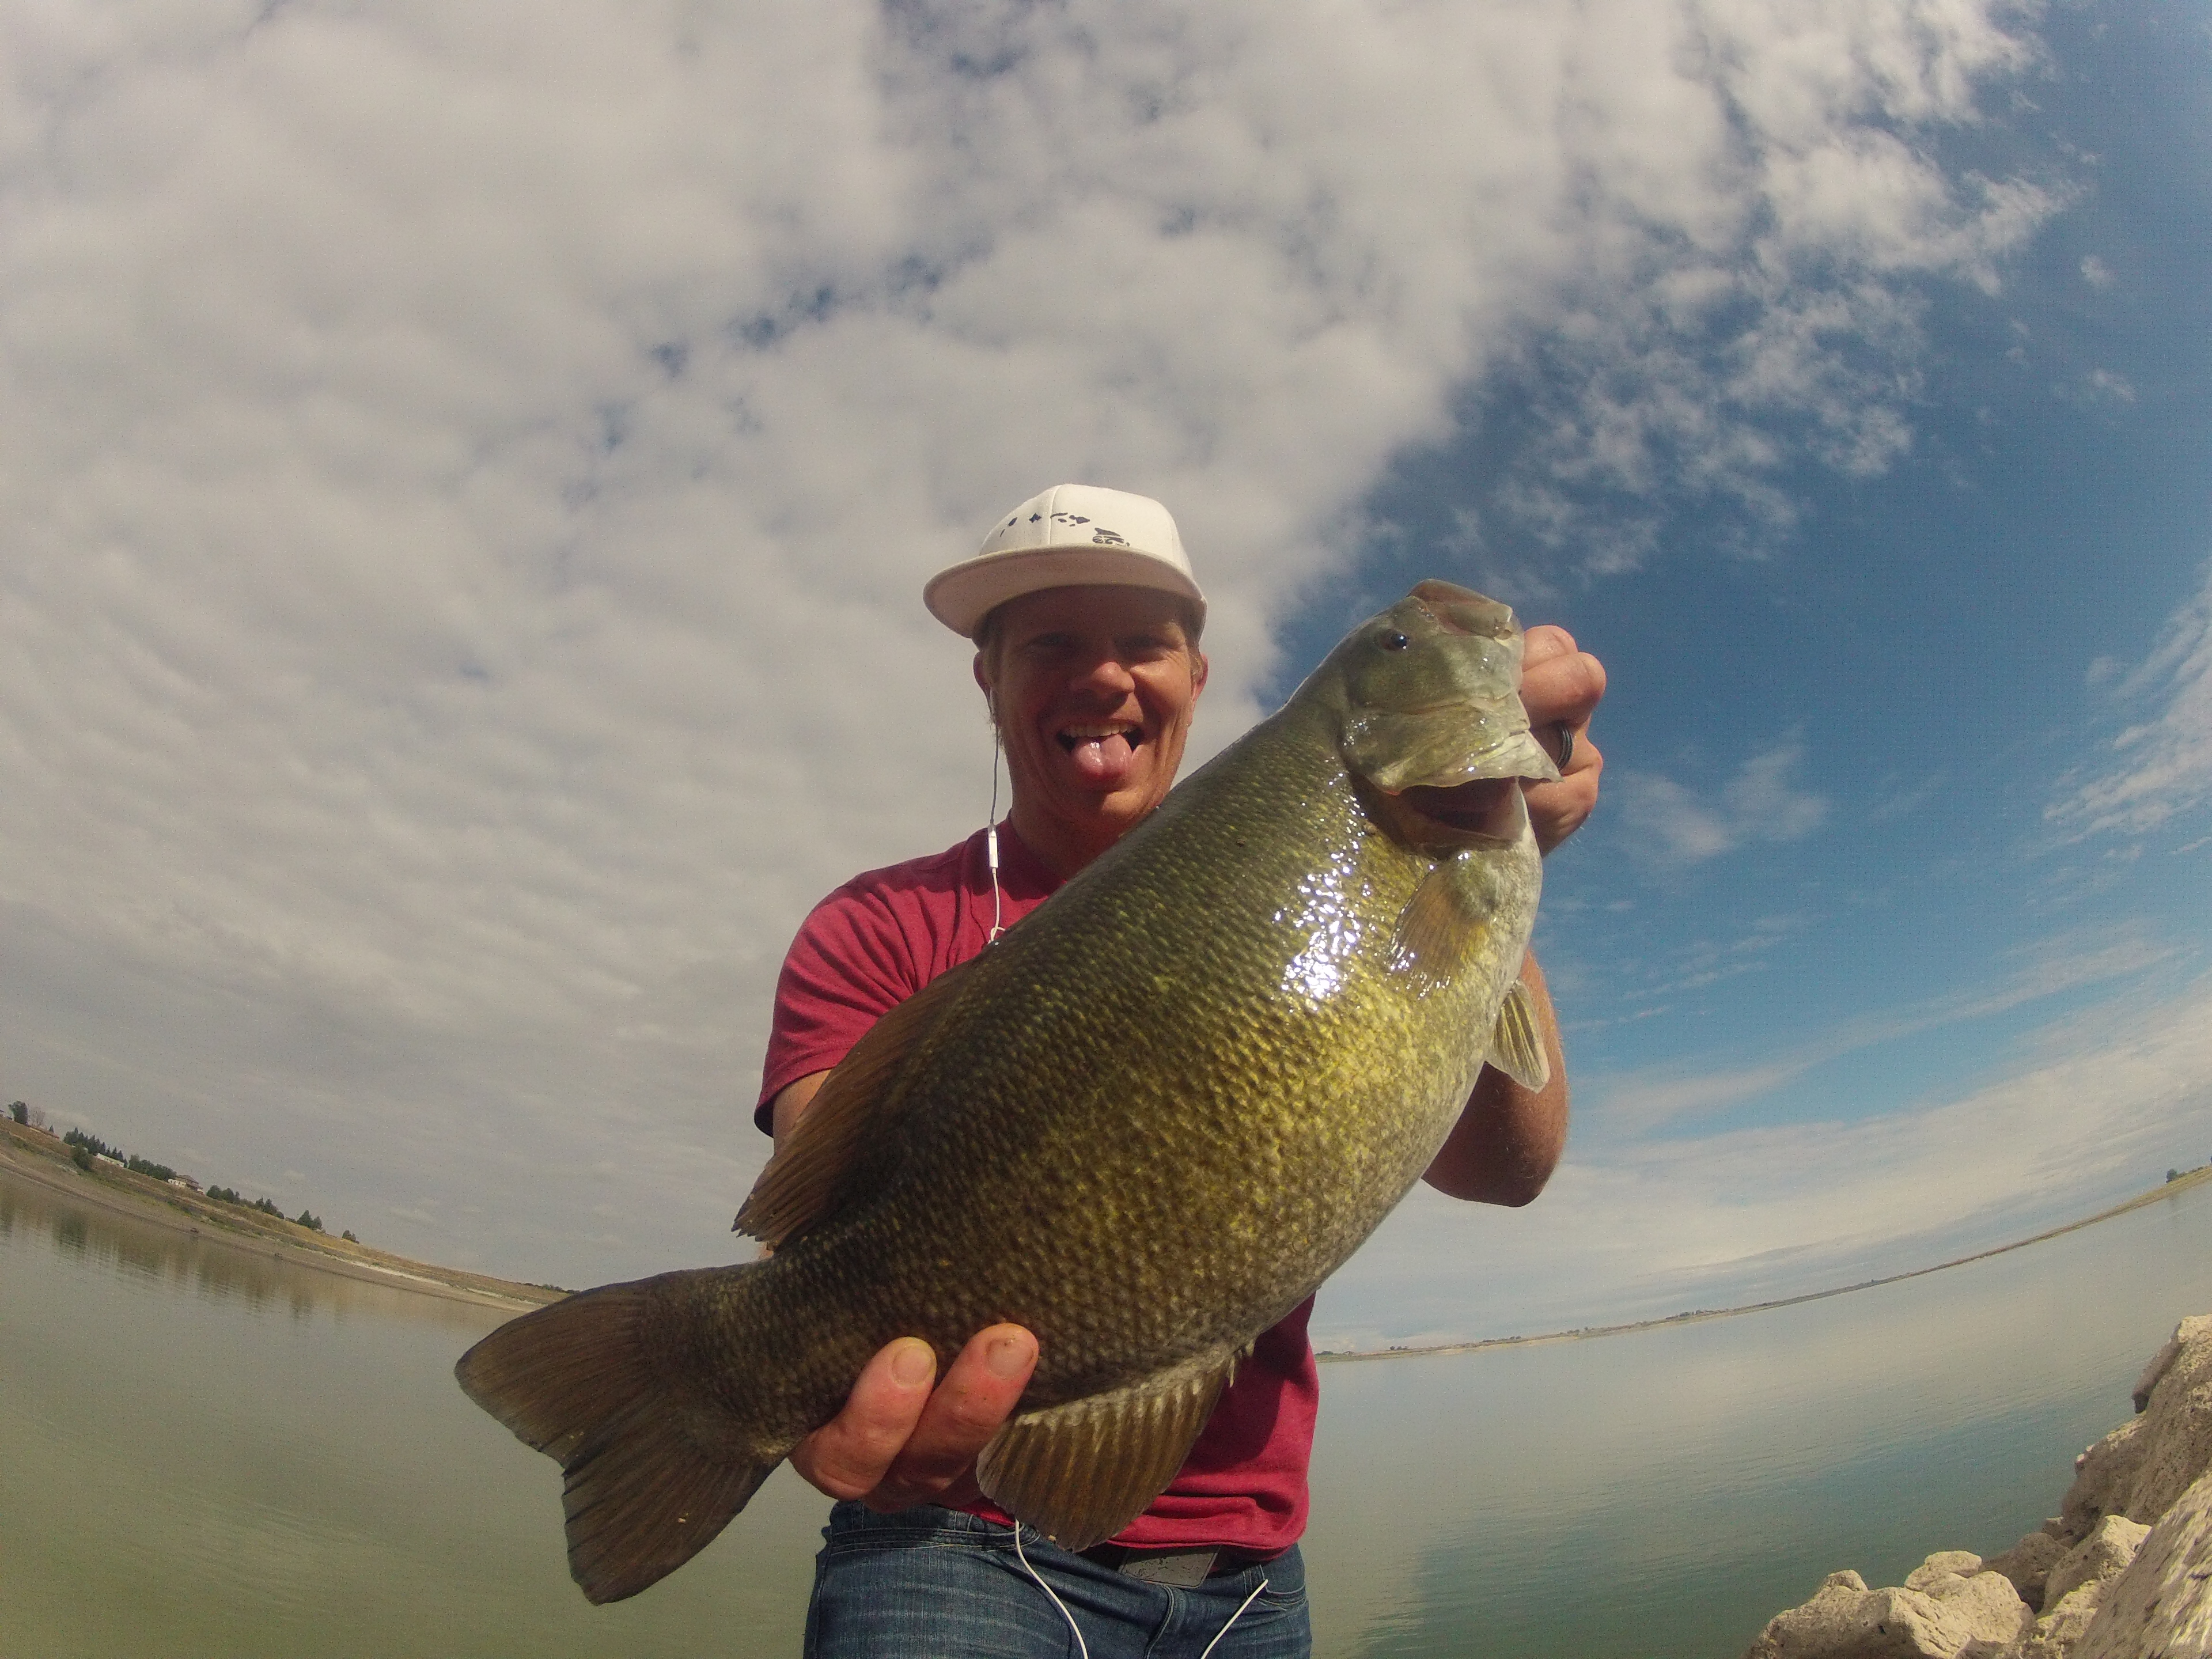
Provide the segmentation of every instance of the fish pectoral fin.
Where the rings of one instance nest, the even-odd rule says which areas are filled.
[[[1121,1532],[1164,1491],[1180,1470],[1244,1352],[1207,1354],[1126,1388],[1024,1413],[1007,1421],[977,1460],[977,1480],[984,1493],[1002,1508],[1068,1550],[1084,1550]]]
[[[562,1465],[570,1574],[593,1604],[633,1596],[683,1564],[718,1534],[781,1460],[757,1462],[702,1441],[684,1401],[675,1400],[647,1358],[643,1338],[656,1280],[584,1291],[505,1324],[476,1344],[456,1365],[456,1376],[469,1396],[529,1444]]]
[[[1549,1083],[1551,1073],[1541,1033],[1525,984],[1516,980],[1509,990],[1498,1011],[1486,1061],[1531,1091],[1540,1091]]]
[[[834,1213],[871,1185],[870,1170],[887,1167],[880,1157],[898,1120],[903,1102],[893,1085],[911,1052],[934,1026],[963,979],[969,965],[964,963],[938,977],[917,994],[885,1012],[834,1069],[768,1164],[735,1218],[734,1228],[770,1245],[781,1246],[823,1217]]]
[[[1488,933],[1488,921],[1465,889],[1459,858],[1441,860],[1421,881],[1398,920],[1389,957],[1393,969],[1412,977],[1419,984],[1440,987],[1449,984],[1474,957]]]

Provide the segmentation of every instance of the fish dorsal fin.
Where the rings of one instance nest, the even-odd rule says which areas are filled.
[[[1066,1549],[1080,1551],[1111,1537],[1132,1522],[1176,1476],[1246,1350],[1226,1354],[1215,1351],[1123,1389],[1018,1415],[1002,1427],[977,1460],[977,1480],[986,1495],[1015,1517],[1031,1525]]]
[[[1540,1026],[1525,985],[1517,980],[1508,991],[1498,1012],[1486,1060],[1531,1092],[1542,1090],[1550,1081],[1550,1070]]]
[[[1408,974],[1424,986],[1447,986],[1470,962],[1488,932],[1488,920],[1464,888],[1462,855],[1442,860],[1420,882],[1397,922],[1389,957],[1393,969]]]
[[[735,1218],[734,1228],[778,1248],[817,1221],[841,1208],[870,1184],[870,1170],[884,1167],[877,1158],[903,1111],[904,1099],[893,1085],[914,1048],[930,1032],[958,989],[969,964],[963,963],[946,972],[883,1015],[830,1073],[769,1163]]]

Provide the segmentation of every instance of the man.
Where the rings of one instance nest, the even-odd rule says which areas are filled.
[[[933,1351],[917,1338],[892,1342],[864,1369],[842,1414],[800,1443],[790,1460],[805,1479],[836,1499],[808,1620],[807,1654],[821,1658],[930,1652],[1024,1656],[1068,1652],[1071,1626],[1093,1659],[1115,1653],[1291,1656],[1310,1650],[1296,1540],[1302,1530],[1318,1376],[1305,1331],[1310,1301],[1257,1340],[1174,1484],[1120,1538],[1077,1557],[1007,1522],[974,1484],[975,1457],[1015,1406],[1036,1361],[1035,1338],[1011,1324],[978,1332],[939,1381]],[[878,1017],[984,946],[1148,815],[1172,786],[1207,670],[1199,643],[1206,608],[1171,518],[1158,502],[1113,490],[1064,484],[1035,497],[998,524],[976,556],[938,574],[924,591],[933,615],[976,643],[974,669],[1005,750],[1012,793],[1007,821],[940,854],[859,876],[817,907],[792,946],[780,987],[758,1117],[782,1141],[833,1067]],[[1564,1065],[1543,979],[1532,956],[1522,974],[1544,1030],[1553,1081],[1534,1092],[1487,1068],[1426,1179],[1455,1197],[1519,1205],[1540,1191],[1563,1149],[1568,1103]],[[1533,725],[1562,761],[1562,781],[1527,790],[1539,846],[1547,852],[1581,824],[1595,805],[1602,760],[1584,734],[1604,687],[1603,668],[1558,628],[1528,633],[1522,695]]]

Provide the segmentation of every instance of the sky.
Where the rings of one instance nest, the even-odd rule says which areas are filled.
[[[727,1224],[768,1150],[750,1123],[775,968],[807,907],[854,871],[943,848],[984,819],[991,751],[965,649],[922,611],[920,582],[1049,483],[1100,482],[1167,501],[1212,599],[1200,757],[1273,708],[1348,625],[1431,574],[1473,584],[1572,633],[1608,665],[1600,814],[1550,861],[1537,943],[1565,1019],[1576,1114],[1567,1160],[1535,1206],[1504,1212],[1417,1194],[1325,1291],[1316,1335],[1330,1345],[1548,1329],[1812,1289],[2018,1237],[2212,1158],[2212,22],[2200,7],[1927,0],[933,3],[473,5],[49,0],[0,12],[0,1096],[411,1255],[574,1285],[738,1256]]]

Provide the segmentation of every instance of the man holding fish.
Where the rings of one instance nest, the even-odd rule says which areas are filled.
[[[1036,1339],[1017,1323],[978,1331],[939,1377],[933,1346],[917,1336],[890,1341],[866,1364],[842,1411],[789,1454],[799,1473],[838,1503],[820,1559],[806,1644],[809,1655],[1134,1653],[1285,1656],[1310,1649],[1298,1555],[1317,1391],[1307,1301],[1258,1338],[1212,1402],[1197,1441],[1169,1486],[1113,1539],[1076,1553],[1058,1547],[981,1496],[975,1462],[1014,1410],[1039,1361]],[[976,556],[938,574],[924,593],[933,614],[976,644],[974,670],[1006,755],[1012,803],[1006,820],[941,854],[857,877],[817,906],[793,944],[779,988],[758,1117],[782,1147],[836,1066],[878,1019],[997,939],[1155,811],[1172,786],[1207,668],[1199,641],[1206,605],[1167,509],[1149,499],[1086,485],[1047,489],[1000,521]],[[1520,641],[1520,699],[1550,781],[1486,777],[1449,788],[1406,787],[1429,817],[1472,838],[1519,834],[1522,799],[1537,850],[1548,853],[1594,810],[1602,762],[1586,730],[1605,687],[1604,668],[1560,629],[1540,626]],[[1559,1158],[1566,1127],[1566,1080],[1543,977],[1529,956],[1511,1003],[1534,1018],[1522,1081],[1486,1066],[1425,1178],[1462,1199],[1519,1206],[1537,1196]],[[1448,632],[1467,631],[1449,606],[1480,597],[1425,583]]]

